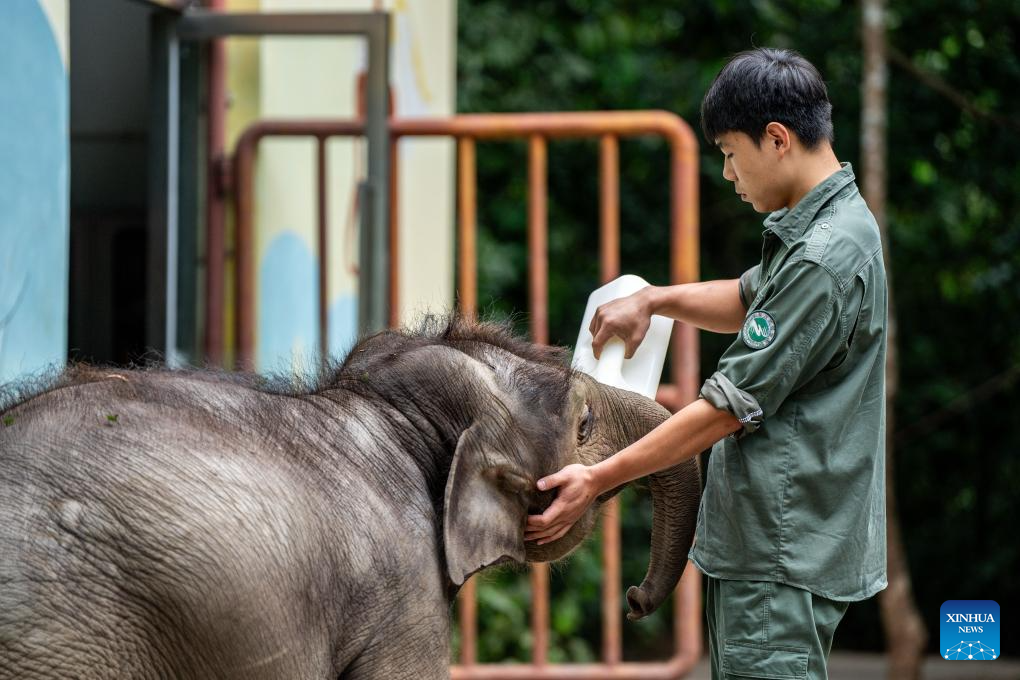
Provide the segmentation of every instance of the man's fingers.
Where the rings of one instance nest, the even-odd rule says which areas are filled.
[[[526,531],[544,530],[557,523],[563,508],[564,504],[562,500],[558,498],[540,515],[529,515],[526,524]]]
[[[536,540],[553,534],[560,529],[562,522],[561,515],[566,505],[558,496],[542,515],[529,515],[526,522],[525,531],[525,540]]]
[[[602,349],[606,342],[614,336],[613,332],[604,323],[598,330],[597,334],[593,335],[593,340],[592,344],[594,357],[599,360]]]
[[[565,480],[563,476],[558,472],[538,480],[537,485],[538,489],[544,491],[560,486]],[[547,515],[552,508],[557,507],[555,501],[546,511],[543,515]]]
[[[550,540],[554,541],[558,540],[562,538],[570,531],[574,524],[567,524]]]
[[[648,329],[646,327],[643,331],[639,329],[632,333],[629,338],[625,342],[625,358],[629,359],[632,358],[643,341],[644,338],[647,334]]]
[[[538,545],[541,545],[559,540],[561,538],[568,532],[572,525],[573,524],[568,524],[563,526],[551,536],[546,538],[541,539],[538,541]]]
[[[564,535],[573,526],[573,522],[558,522],[545,529],[536,531],[530,531],[525,533],[525,541],[538,541],[539,544],[555,540]]]
[[[560,521],[560,517],[564,510],[566,505],[567,504],[558,495],[541,516],[545,527],[552,526]]]
[[[543,540],[556,534],[561,530],[562,526],[563,525],[557,524],[540,531],[527,532],[525,535],[525,540],[530,541],[536,541]]]
[[[542,531],[550,527],[553,523],[552,518],[544,514],[542,515],[529,515],[526,524],[526,532]]]
[[[544,538],[555,534],[562,528],[562,521],[551,521],[545,523],[541,526],[527,526],[525,532],[525,540],[535,540]]]

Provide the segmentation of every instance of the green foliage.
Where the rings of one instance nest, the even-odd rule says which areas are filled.
[[[1020,256],[1018,129],[1020,63],[1014,0],[923,0],[889,5],[889,43],[929,80],[891,63],[888,97],[888,211],[891,269],[899,325],[900,393],[889,423],[896,433],[896,491],[918,605],[933,631],[941,602],[950,597],[1020,601],[1020,548],[1012,536],[1012,520],[1020,511],[1020,430],[1011,423],[1020,406],[1016,367],[1020,365]],[[458,108],[461,112],[670,109],[697,128],[700,98],[731,54],[755,45],[794,47],[814,62],[825,76],[833,104],[837,155],[859,171],[861,51],[859,5],[838,0],[676,2],[660,0],[631,4],[608,0],[461,0],[458,5]],[[598,285],[597,143],[576,141],[549,144],[550,341],[572,346],[587,294]],[[483,310],[499,316],[526,309],[526,149],[522,143],[479,145],[479,296]],[[621,143],[622,269],[663,284],[668,276],[668,150],[656,140],[634,140]],[[735,277],[760,258],[760,217],[745,209],[721,175],[721,154],[700,140],[701,278]],[[595,540],[554,575],[554,654],[577,660],[599,652],[598,571],[586,572],[598,551]],[[527,600],[515,574],[502,573],[481,589],[481,616],[491,622],[505,618],[507,642],[482,629],[479,655],[486,659],[527,658],[526,618],[510,616],[508,602],[526,612]],[[878,649],[882,644],[874,602],[851,607],[837,637],[837,646]],[[669,631],[625,623],[627,653],[657,645],[669,651]],[[701,333],[701,374],[709,376],[731,337]],[[627,560],[646,560],[647,541],[626,547]],[[640,511],[628,503],[625,523]],[[931,76],[950,89],[932,87]]]

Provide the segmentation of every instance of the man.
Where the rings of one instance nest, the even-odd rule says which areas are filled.
[[[556,500],[543,515],[528,517],[526,539],[544,542],[560,538],[596,496],[621,484],[682,461],[713,446],[690,559],[706,576],[706,608],[713,678],[824,678],[833,633],[850,602],[869,598],[886,586],[884,478],[884,381],[887,293],[879,230],[856,186],[850,164],[840,164],[832,149],[831,105],[819,71],[795,51],[762,48],[738,54],[720,72],[702,102],[702,131],[724,154],[723,175],[757,212],[766,213],[761,261],[738,279],[649,288],[600,307],[591,324],[596,355],[611,336],[624,338],[629,358],[647,331],[651,314],[663,314],[712,332],[739,333],[694,401],[639,441],[595,466],[572,465],[538,482],[539,489],[558,488]]]

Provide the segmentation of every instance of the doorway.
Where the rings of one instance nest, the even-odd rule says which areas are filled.
[[[76,0],[70,3],[69,26],[70,48],[70,222],[69,359],[118,365],[141,361],[146,353],[145,310],[150,303],[146,278],[149,103],[149,23],[156,8],[124,0]]]

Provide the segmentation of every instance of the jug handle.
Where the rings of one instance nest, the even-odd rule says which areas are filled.
[[[626,348],[624,341],[616,337],[612,337],[604,345],[593,375],[595,379],[601,383],[617,387],[623,386],[622,369]]]

